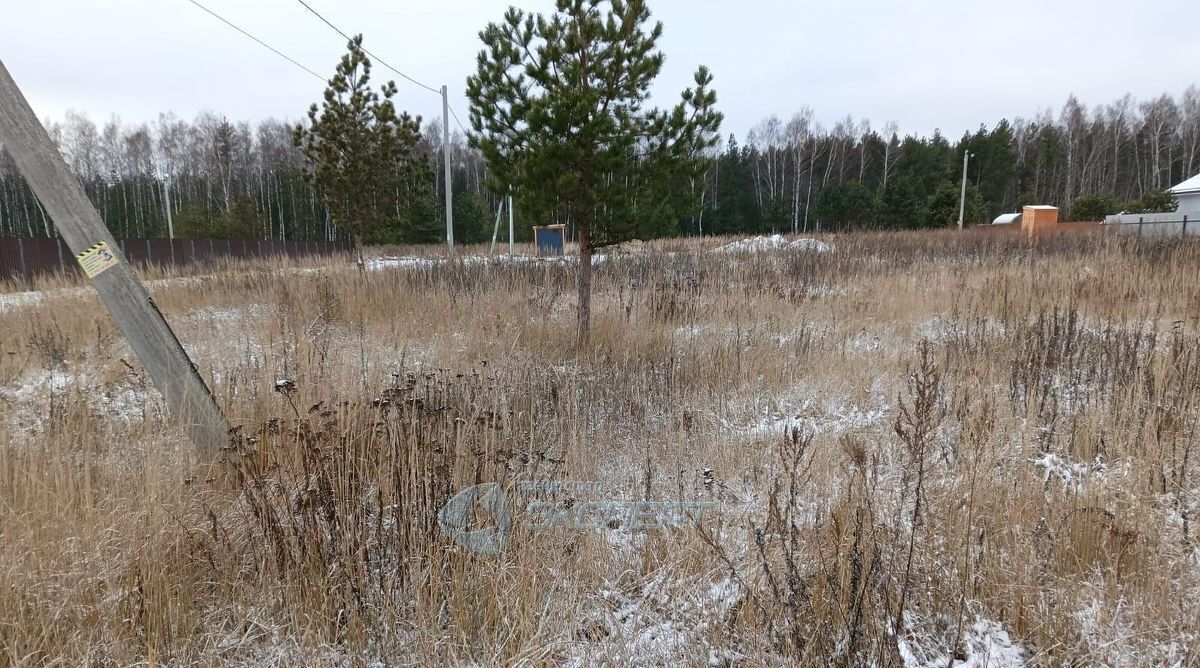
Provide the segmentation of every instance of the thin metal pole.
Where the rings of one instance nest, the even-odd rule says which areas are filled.
[[[513,199],[510,186],[509,193],[508,202],[509,244],[509,253],[510,257],[514,255],[514,222]]]
[[[452,257],[455,253],[454,243],[452,202],[453,204],[451,167],[448,92],[448,87],[443,84],[441,91],[443,106],[443,139],[445,195],[446,221],[446,236],[449,252]]]
[[[964,226],[965,210],[965,201],[967,180],[968,162],[971,155],[968,151],[964,151],[962,182],[960,200],[960,210],[958,220],[958,229],[962,230]]]
[[[21,271],[22,279],[27,286],[31,286],[31,280],[30,273],[28,269],[26,256],[24,246],[24,239],[18,236],[17,241],[20,267]]]
[[[163,187],[167,221],[168,227],[168,238],[172,240],[175,238],[174,233],[170,194],[170,178],[168,177],[164,179]]]
[[[504,207],[504,200],[502,197],[497,210],[489,255],[494,256],[495,254],[499,228]]]

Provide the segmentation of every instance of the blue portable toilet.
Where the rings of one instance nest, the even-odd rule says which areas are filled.
[[[565,224],[543,226],[533,226],[537,256],[560,256],[564,254],[565,240]]]

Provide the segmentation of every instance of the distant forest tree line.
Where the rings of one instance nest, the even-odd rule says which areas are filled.
[[[1033,203],[1059,205],[1070,219],[1095,220],[1109,213],[1171,210],[1171,200],[1162,191],[1200,171],[1200,89],[1191,86],[1179,99],[1166,95],[1140,102],[1129,96],[1090,110],[1071,96],[1060,112],[998,123],[952,141],[942,136],[901,136],[893,123],[877,130],[867,121],[847,118],[826,129],[807,108],[785,121],[773,116],[759,123],[740,141],[732,135],[712,154],[704,177],[678,187],[687,188],[700,204],[685,218],[648,230],[660,236],[947,226],[957,221],[963,151],[974,153],[968,172],[967,222],[989,222],[993,216]],[[337,237],[325,204],[305,176],[305,153],[293,142],[294,125],[271,119],[252,126],[205,112],[191,123],[166,113],[152,124],[124,125],[114,118],[99,127],[84,115],[71,113],[61,122],[48,122],[49,131],[116,237],[166,237],[168,198],[177,237],[247,238],[312,240]],[[452,134],[455,240],[466,244],[489,241],[500,193],[489,192],[485,161],[460,132]],[[429,162],[432,174],[417,212],[375,230],[368,243],[432,243],[444,239],[440,123],[420,124],[417,153]],[[0,235],[54,236],[51,225],[5,152],[0,151]],[[520,237],[527,240],[531,224],[569,221],[536,221],[522,215],[519,191],[516,195]]]

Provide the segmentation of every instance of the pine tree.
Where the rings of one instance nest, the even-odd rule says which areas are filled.
[[[816,200],[814,212],[821,224],[821,229],[827,231],[865,226],[872,223],[875,202],[873,195],[867,187],[855,180],[825,189]]]
[[[527,209],[539,220],[572,222],[579,242],[578,328],[580,346],[586,341],[589,325],[593,249],[662,229],[664,219],[685,217],[693,205],[691,189],[679,186],[703,175],[703,152],[715,144],[722,115],[716,111],[711,72],[702,66],[695,75],[695,87],[683,91],[681,102],[669,111],[644,108],[651,85],[663,66],[664,55],[655,48],[663,29],[660,22],[648,28],[650,13],[644,0],[557,0],[555,11],[548,16],[509,9],[502,22],[490,24],[480,35],[486,48],[478,54],[478,72],[468,79],[473,145],[484,154],[497,191],[513,186]]]
[[[912,177],[905,173],[900,173],[896,176],[891,177],[886,186],[882,187],[877,194],[875,224],[881,227],[891,229],[908,228],[918,226],[925,216],[924,207],[912,184]]]
[[[1071,208],[1071,220],[1080,221],[1097,221],[1102,220],[1109,215],[1118,213],[1120,207],[1111,196],[1101,194],[1092,196],[1082,197],[1076,200]]]
[[[927,214],[926,225],[933,227],[947,227],[957,225],[961,199],[961,186],[949,181],[943,181],[929,200],[926,208]],[[982,201],[978,191],[973,184],[968,184],[966,194],[964,224],[981,223]]]
[[[734,136],[730,135],[725,150],[717,160],[714,191],[710,199],[712,209],[711,214],[706,220],[706,231],[711,234],[757,233],[762,229],[762,216],[753,193],[753,175],[747,164],[749,156],[738,144]]]
[[[308,113],[310,125],[295,127],[294,141],[303,150],[309,166],[311,180],[324,196],[335,225],[351,235],[361,268],[363,239],[387,237],[386,228],[399,228],[407,210],[419,213],[430,188],[428,167],[417,154],[421,119],[412,117],[407,112],[398,115],[391,99],[396,93],[396,83],[389,81],[377,92],[369,88],[371,63],[362,48],[362,38],[360,34],[351,40],[325,92],[321,108],[313,104]]]
[[[1176,211],[1178,204],[1170,193],[1155,189],[1144,192],[1140,199],[1130,202],[1127,206],[1127,210],[1131,213],[1170,213]]]

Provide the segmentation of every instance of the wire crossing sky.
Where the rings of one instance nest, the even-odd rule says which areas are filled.
[[[815,2],[807,0],[744,0],[738,3],[698,3],[691,0],[650,0],[650,8],[666,28],[660,44],[668,59],[654,91],[666,104],[677,99],[700,63],[713,69],[725,131],[743,136],[754,124],[773,113],[785,120],[806,105],[827,128],[848,115],[869,119],[877,129],[894,120],[902,131],[927,134],[937,129],[952,137],[1004,118],[1032,117],[1044,109],[1058,109],[1071,93],[1089,107],[1110,102],[1128,93],[1144,100],[1200,83],[1200,4],[1190,0],[1146,0],[1142,2],[1011,0],[1005,2],[942,0]],[[115,114],[126,122],[150,121],[167,110],[187,119],[206,109],[240,121],[273,117],[297,121],[320,96],[345,48],[345,38],[329,28],[365,35],[364,46],[376,55],[378,79],[397,77],[398,107],[428,119],[440,118],[440,100],[423,89],[449,85],[452,108],[466,111],[465,78],[474,71],[480,29],[501,18],[509,3],[540,12],[552,9],[553,0],[254,0],[202,0],[205,7],[300,65],[296,67],[200,10],[190,0],[56,0],[36,3],[9,3],[0,22],[0,55],[41,117],[59,120],[71,108],[102,122]]]
[[[371,58],[409,82],[427,90],[435,94],[440,95],[440,91],[432,87],[422,83],[389,64],[385,61],[377,56],[364,46],[363,51]],[[349,41],[351,36],[333,24],[303,0],[297,0],[303,7],[331,28],[346,40]]]
[[[320,75],[283,53],[219,15],[195,0],[187,0],[199,8],[245,36],[261,45],[267,49],[320,80],[325,80]]]

